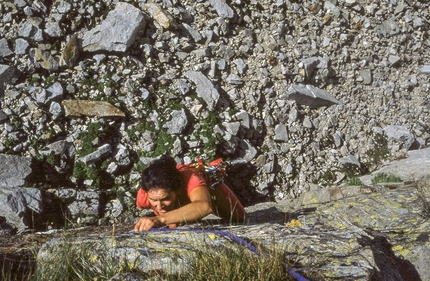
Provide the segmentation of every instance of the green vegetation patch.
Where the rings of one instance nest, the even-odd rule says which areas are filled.
[[[397,176],[389,174],[383,173],[379,173],[381,174],[377,174],[372,180],[372,184],[385,183],[397,183],[402,182],[401,178]]]
[[[62,246],[58,250],[57,252],[44,261],[38,261],[37,267],[30,280],[38,281],[47,280],[65,281],[90,280],[108,280],[119,273],[132,272],[134,268],[134,264],[130,264],[118,261],[112,252],[110,252],[107,245],[103,254],[95,252],[90,245],[80,246],[74,245],[65,240]]]
[[[89,154],[97,150],[97,145],[93,142],[98,138],[100,139],[99,143],[103,143],[116,134],[112,132],[112,130],[107,124],[97,123],[89,123],[87,129],[79,134],[80,143],[80,147],[77,151],[77,156],[84,156]]]
[[[202,139],[203,143],[202,153],[208,155],[216,155],[218,145],[220,140],[218,135],[214,133],[214,129],[216,125],[221,125],[220,117],[215,113],[217,112],[208,112],[207,117],[200,121],[201,128],[195,135],[197,139]],[[195,156],[199,156],[198,151],[193,153],[197,153]]]
[[[87,129],[79,134],[80,145],[76,152],[77,157],[81,157],[90,154],[98,149],[98,143],[109,143],[117,134],[117,129],[105,123],[89,123]],[[95,163],[87,164],[80,161],[76,161],[73,170],[72,176],[76,179],[79,186],[81,186],[85,180],[91,180],[94,182],[90,185],[94,188],[109,188],[113,183],[112,177],[105,171],[110,161],[106,160],[102,160]]]
[[[140,259],[128,260],[120,258],[111,250],[112,245],[105,245],[106,249],[95,247],[95,243],[87,244],[68,243],[66,235],[55,252],[42,259],[37,259],[37,265],[32,271],[29,278],[21,279],[36,281],[54,280],[59,281],[92,280],[109,280],[117,274],[132,273],[134,277],[138,277],[142,280],[191,280],[195,281],[204,280],[219,280],[223,281],[240,280],[293,280],[291,276],[285,271],[284,266],[288,269],[289,265],[284,263],[283,254],[277,250],[271,250],[265,255],[258,255],[241,246],[221,247],[214,249],[203,245],[189,261],[190,266],[187,272],[172,275],[165,272],[155,271],[143,272],[139,268]],[[113,244],[116,238],[112,237]]]
[[[192,265],[188,276],[184,280],[223,280],[227,281],[234,280],[293,280],[283,269],[283,257],[280,253],[272,252],[269,256],[257,255],[249,251],[245,247],[238,249],[225,249],[218,251],[206,251],[198,252],[196,260]]]
[[[374,144],[375,142],[375,144],[373,149],[368,151],[367,154],[368,158],[370,159],[368,164],[369,166],[373,166],[379,164],[382,160],[387,158],[389,156],[390,152],[389,148],[388,147],[388,140],[383,137],[383,135],[378,134],[375,138]]]
[[[348,177],[345,182],[346,182],[347,185],[352,186],[360,186],[364,185],[362,181],[361,181],[359,177]]]

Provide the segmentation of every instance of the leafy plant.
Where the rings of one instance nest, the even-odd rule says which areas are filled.
[[[374,144],[375,142],[374,148],[368,151],[367,154],[368,158],[370,159],[368,164],[369,166],[373,166],[378,164],[389,155],[390,152],[388,146],[388,140],[382,135],[378,134],[375,138]]]
[[[326,170],[322,175],[321,178],[322,182],[326,184],[330,184],[334,182],[336,179],[336,175],[334,171],[330,170]]]
[[[139,140],[141,134],[142,134],[146,131],[151,129],[148,123],[149,122],[142,121],[140,122],[134,126],[126,130],[127,133],[130,138],[133,142],[135,142]]]
[[[4,142],[5,153],[7,154],[12,152],[13,147],[19,143],[17,139],[9,137],[8,136]]]
[[[77,156],[83,156],[89,154],[97,150],[97,146],[93,143],[98,137],[102,143],[109,140],[115,133],[112,128],[110,128],[107,124],[103,123],[89,123],[87,129],[87,130],[83,131],[79,134],[79,138],[81,142],[80,145],[80,149],[77,150]]]
[[[55,82],[58,78],[55,76],[51,75],[47,77],[44,83],[46,88],[47,87],[48,87],[55,83]]]
[[[219,136],[216,134],[214,134],[214,127],[218,124],[220,124],[220,119],[218,115],[214,112],[208,112],[207,117],[200,121],[201,127],[200,131],[196,134],[196,138],[203,140],[203,154],[212,155],[216,155],[217,148],[219,141]]]
[[[85,180],[92,180],[91,187],[95,189],[103,188],[107,189],[113,186],[114,181],[111,175],[105,171],[106,167],[106,160],[100,163],[90,164],[86,164],[80,161],[76,161],[74,167],[72,176],[77,180],[78,187],[82,185]]]
[[[153,153],[150,155],[154,157],[165,154],[171,151],[173,147],[174,137],[166,132],[164,131],[160,131],[157,138],[156,143],[156,147]]]
[[[78,185],[82,185],[84,180],[93,180],[92,187],[97,188],[103,187],[108,188],[112,183],[112,178],[105,170],[107,162],[102,160],[96,163],[86,164],[80,161],[76,161],[73,170],[72,176],[78,181]],[[76,153],[79,156],[85,156],[97,150],[97,146],[93,143],[95,139],[99,138],[102,143],[109,142],[109,138],[115,135],[114,129],[103,123],[90,123],[87,128],[87,129],[79,134],[80,141],[80,146]]]
[[[361,171],[359,167],[355,165],[348,163],[347,164],[343,164],[345,165],[340,169],[339,168],[339,172],[344,173],[348,178],[352,178],[361,175]]]

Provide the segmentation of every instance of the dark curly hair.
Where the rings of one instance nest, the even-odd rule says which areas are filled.
[[[176,168],[177,164],[173,157],[168,155],[164,155],[159,159],[152,161],[148,167],[142,172],[140,183],[143,190],[148,191],[155,188],[162,188],[166,189],[170,191],[177,191],[183,184],[183,180],[182,175]]]

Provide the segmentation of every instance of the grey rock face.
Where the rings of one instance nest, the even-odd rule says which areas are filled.
[[[325,90],[319,89],[311,85],[306,85],[300,84],[298,85],[292,85],[288,90],[286,95],[286,99],[290,99],[294,100],[299,104],[308,106],[312,108],[317,108],[323,106],[327,106],[335,104],[342,104],[337,100],[328,94]]]
[[[64,210],[68,217],[74,221],[80,224],[95,224],[99,218],[100,212],[100,194],[97,190],[81,191],[77,191],[73,189],[67,188],[59,188],[61,189],[51,190],[55,197],[62,201],[66,209]]]
[[[64,89],[62,85],[59,83],[57,82],[47,88],[46,90],[47,94],[47,97],[45,102],[48,103],[52,101],[62,102],[64,94]]]
[[[6,222],[19,230],[23,230],[34,226],[32,219],[32,212],[39,214],[43,212],[43,204],[41,191],[35,188],[6,187],[0,187],[0,212],[2,217],[6,218]]]
[[[71,167],[70,163],[74,160],[76,151],[72,141],[69,139],[65,139],[67,140],[62,140],[58,141],[46,146],[45,148],[40,151],[41,154],[47,156],[54,155],[56,159],[54,166],[57,172],[61,173],[65,173],[69,171]]]
[[[1,40],[0,38],[0,57],[5,57],[9,56],[13,54],[13,52],[10,48],[8,42],[6,38],[2,38]]]
[[[210,80],[200,72],[193,71],[189,71],[185,73],[186,77],[192,81],[196,86],[196,89],[197,95],[201,97],[206,103],[209,110],[213,110],[217,103],[219,98],[219,94],[217,90],[215,88]]]
[[[112,153],[112,148],[110,144],[105,144],[101,146],[97,149],[97,150],[89,154],[77,159],[77,161],[80,161],[86,164],[96,162],[106,158]]]
[[[176,110],[172,112],[171,116],[171,120],[165,124],[165,128],[167,128],[167,133],[170,134],[180,134],[184,131],[188,124],[188,118],[186,114],[184,109],[180,110]]]
[[[0,154],[0,186],[11,187],[19,187],[24,186],[26,178],[30,175],[32,171],[31,167],[32,159],[27,157],[22,157],[11,155]]]
[[[6,54],[0,67],[1,109],[6,115],[0,123],[0,151],[36,157],[41,146],[69,137],[77,138],[93,119],[102,118],[115,132],[115,137],[108,141],[114,147],[122,143],[130,153],[171,153],[183,159],[195,154],[211,158],[215,149],[224,156],[236,160],[250,159],[250,166],[268,167],[273,153],[282,164],[296,158],[298,163],[291,168],[275,167],[270,175],[259,167],[246,188],[250,194],[268,196],[267,191],[260,195],[258,186],[273,186],[275,198],[294,197],[315,187],[341,183],[341,176],[361,176],[361,174],[346,175],[340,166],[345,156],[355,155],[360,163],[360,171],[372,171],[387,161],[401,157],[408,150],[426,147],[430,139],[428,128],[428,77],[424,63],[429,56],[425,31],[429,3],[417,2],[408,6],[403,3],[362,4],[358,1],[328,1],[320,3],[286,1],[245,3],[220,1],[178,3],[97,1],[85,2],[58,1],[50,7],[39,1],[34,5],[24,1],[6,2],[0,11],[4,24],[1,28],[3,50]],[[168,115],[183,108],[188,115],[186,129],[175,129],[168,147],[143,137],[146,130],[158,135],[179,125]],[[128,182],[128,176],[112,153],[106,158],[107,173],[121,182]],[[373,127],[386,128],[390,126],[401,126],[407,129],[414,140],[412,144],[402,139],[388,138],[386,131],[374,132]],[[142,164],[132,162],[129,167],[134,173]],[[55,44],[46,44],[55,38]]]
[[[409,150],[413,144],[415,140],[415,138],[413,135],[406,127],[402,126],[389,126],[383,129],[387,136],[389,142],[396,142],[403,148],[407,150]]]
[[[430,271],[424,264],[429,262],[427,254],[429,248],[426,242],[417,238],[427,234],[430,220],[420,214],[425,208],[420,202],[430,200],[430,187],[428,181],[423,181],[416,185],[399,185],[364,187],[352,186],[340,188],[331,188],[310,192],[298,199],[285,201],[281,204],[275,203],[263,203],[247,208],[249,219],[246,224],[233,226],[211,225],[191,225],[168,231],[153,231],[136,234],[125,231],[118,233],[112,238],[112,232],[92,234],[69,240],[54,238],[43,246],[38,254],[38,260],[49,263],[56,253],[67,243],[73,247],[90,247],[100,255],[112,254],[122,260],[132,264],[143,272],[162,271],[172,275],[187,271],[198,250],[216,251],[220,247],[231,247],[235,243],[230,239],[204,230],[236,235],[254,245],[259,244],[268,249],[284,252],[284,259],[296,261],[291,268],[309,278],[317,276],[328,279],[357,280],[367,280],[377,277],[379,281],[388,276],[400,276],[425,280],[430,276]],[[102,266],[96,262],[92,266]]]
[[[2,64],[0,64],[0,93],[2,93],[3,92],[5,88],[5,84],[14,84],[18,78],[19,76],[19,71],[14,67]]]
[[[26,53],[30,45],[27,40],[21,38],[17,38],[15,42],[15,48],[14,53],[18,55],[22,55]]]
[[[211,4],[214,8],[219,16],[223,18],[230,18],[234,17],[234,12],[228,5],[224,0],[211,0],[210,2]]]
[[[1,33],[0,98],[0,152],[41,159],[54,171],[43,184],[57,187],[59,178],[74,187],[85,181],[83,189],[100,182],[86,175],[76,179],[73,167],[83,167],[76,156],[63,156],[50,146],[67,139],[74,143],[77,155],[85,155],[82,143],[92,151],[104,145],[111,145],[111,153],[92,155],[102,163],[99,167],[88,166],[107,178],[107,192],[120,186],[133,193],[146,157],[153,158],[168,152],[181,161],[187,161],[197,155],[209,160],[217,154],[236,163],[246,162],[247,171],[235,171],[230,174],[244,201],[275,200],[297,197],[308,191],[343,184],[344,179],[361,176],[407,155],[408,151],[427,147],[430,141],[429,122],[428,72],[429,40],[427,35],[428,1],[383,1],[363,4],[359,1],[223,1],[128,1],[55,1],[49,6],[43,1],[15,0],[0,3]],[[103,123],[98,132],[88,132],[89,123]],[[133,200],[131,195],[124,198],[124,206]]]
[[[428,176],[428,172],[430,168],[430,148],[424,148],[426,149],[415,150],[409,151],[406,158],[394,161],[389,164],[384,166],[368,175],[360,177],[361,181],[365,184],[371,184],[373,178],[380,174],[393,175],[400,177],[402,181],[419,181]]]
[[[287,127],[283,124],[278,124],[275,128],[275,133],[274,140],[277,141],[288,141],[288,134]]]
[[[90,52],[106,51],[125,52],[134,41],[139,33],[143,31],[145,24],[144,14],[138,9],[131,5],[120,1],[116,6],[114,10],[110,12],[105,20],[98,26],[84,34],[82,41],[82,50]]]
[[[382,187],[347,187],[343,181],[348,177],[357,177],[367,184],[379,173],[393,174],[405,181],[414,181],[426,176],[430,135],[429,79],[430,43],[428,36],[429,1],[228,1],[126,1],[15,1],[0,1],[0,152],[9,154],[0,158],[0,185],[23,187],[25,179],[33,179],[26,158],[19,166],[4,166],[5,157],[41,158],[54,168],[56,179],[37,182],[60,192],[58,196],[74,223],[118,222],[126,212],[134,215],[134,194],[142,167],[162,153],[170,153],[180,161],[189,161],[197,155],[209,160],[216,155],[232,159],[231,183],[245,203],[269,199],[284,203],[253,210],[250,224],[235,233],[256,241],[265,240],[264,231],[291,250],[291,259],[303,262],[303,266],[317,269],[326,279],[353,280],[368,279],[395,280],[402,271],[396,264],[402,258],[412,263],[423,280],[430,280],[425,269],[429,262],[427,244],[416,245],[427,237],[426,189],[389,187],[382,192]],[[89,173],[94,169],[107,178],[105,194],[114,194],[121,189],[121,196],[106,199],[93,189],[99,179],[85,176],[76,180],[72,168],[83,165],[75,155],[84,155],[81,144],[100,151],[84,156]],[[7,211],[19,227],[31,227],[18,213],[26,216],[33,211],[28,206],[29,195],[16,194],[13,200],[18,212]],[[300,229],[289,226],[288,216],[298,218],[303,225]],[[293,198],[301,198],[301,205],[284,211]],[[88,135],[89,123],[103,124],[98,131]],[[65,191],[57,186],[60,176],[70,185]],[[73,190],[78,185],[85,190]],[[177,262],[169,256],[165,260]]]

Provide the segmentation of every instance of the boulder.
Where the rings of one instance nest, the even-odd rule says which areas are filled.
[[[285,96],[286,99],[295,100],[299,104],[308,106],[312,108],[316,108],[324,106],[328,106],[336,104],[340,104],[342,103],[332,96],[326,91],[318,88],[311,85],[297,84],[292,84],[288,90]]]
[[[23,157],[12,155],[0,154],[0,187],[4,186],[9,187],[20,187],[24,185],[27,177],[31,174],[32,170],[31,166],[32,162],[32,159],[27,157]]]
[[[424,148],[424,149],[408,151],[405,158],[389,162],[385,165],[369,174],[360,177],[360,180],[365,184],[371,184],[373,179],[377,176],[382,174],[389,175],[394,175],[398,177],[403,181],[418,181],[427,178],[430,170],[430,148]]]
[[[143,31],[146,23],[142,11],[130,4],[123,2],[119,2],[113,11],[109,12],[107,18],[99,25],[84,34],[82,41],[82,47],[83,51],[92,52],[108,51],[111,52],[125,52],[135,40],[139,33]]]
[[[100,257],[109,255],[126,264],[133,264],[135,268],[143,272],[163,272],[167,274],[180,274],[188,271],[192,260],[198,251],[219,251],[221,247],[239,246],[238,241],[247,241],[251,244],[241,243],[251,249],[255,247],[278,251],[282,249],[284,260],[292,262],[286,266],[312,280],[430,280],[429,262],[428,229],[430,225],[430,218],[422,214],[427,213],[430,196],[430,180],[412,184],[385,185],[358,187],[347,187],[340,189],[322,190],[313,194],[314,201],[301,198],[280,203],[261,203],[247,208],[249,218],[245,224],[230,226],[216,224],[208,217],[205,223],[187,225],[176,229],[155,229],[148,232],[137,233],[123,228],[112,237],[112,232],[99,232],[67,238],[55,238],[44,244],[38,254],[38,261],[43,264],[52,262],[56,252],[60,251],[66,243],[77,250],[90,249],[93,253],[93,266],[101,268]],[[321,196],[325,196],[326,200],[320,200]]]
[[[70,117],[81,116],[88,116],[109,117],[124,117],[126,114],[116,107],[107,102],[101,101],[79,100],[63,100],[61,104],[64,108],[66,116],[72,116]]]
[[[7,224],[8,224],[19,230],[24,230],[28,228],[34,228],[34,213],[41,214],[43,210],[43,206],[42,193],[39,189],[35,188],[9,187],[0,187],[0,215],[6,219]]]

